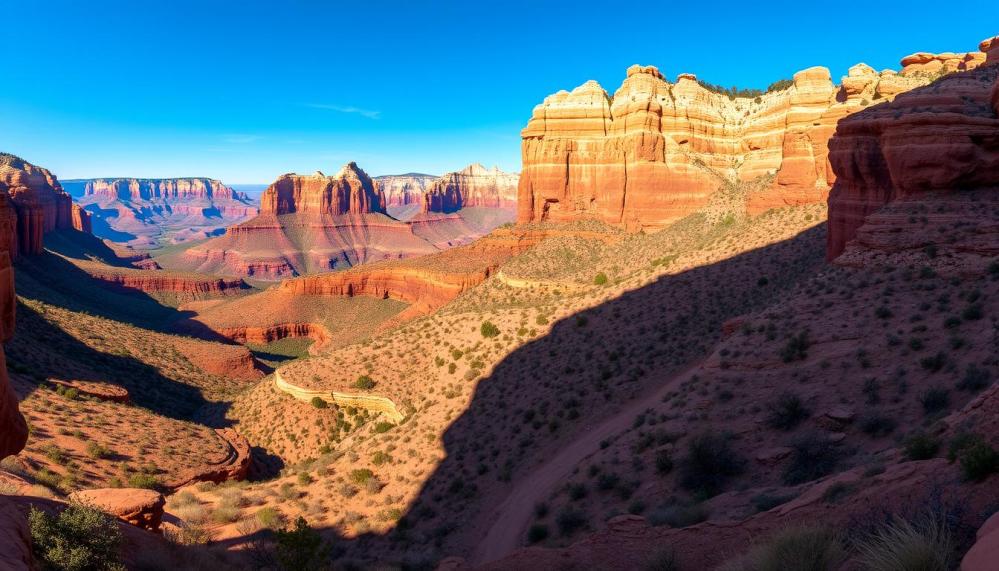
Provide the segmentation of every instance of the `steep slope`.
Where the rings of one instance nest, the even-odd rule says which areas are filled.
[[[746,181],[765,175],[774,176],[773,184],[759,194],[748,197],[749,211],[757,213],[772,207],[824,201],[834,178],[827,162],[827,142],[840,118],[928,82],[935,75],[951,69],[971,69],[985,60],[984,52],[906,58],[901,75],[887,69],[879,73],[863,63],[853,67],[838,87],[832,83],[828,69],[817,67],[798,72],[792,82],[774,84],[772,90],[753,98],[728,96],[705,89],[692,74],[683,74],[672,84],[654,67],[631,66],[623,84],[611,98],[597,82],[589,81],[571,92],[559,91],[537,106],[522,134],[523,171],[519,186],[518,221],[595,219],[632,229],[660,228],[702,206],[718,185],[712,172]],[[939,65],[916,62],[935,60]]]
[[[69,193],[78,197],[76,202],[90,213],[98,236],[127,244],[135,248],[154,248],[161,245],[208,237],[220,231],[226,226],[243,221],[256,215],[257,209],[247,196],[235,191],[216,180],[203,178],[145,179],[129,178],[67,180],[62,183]]]

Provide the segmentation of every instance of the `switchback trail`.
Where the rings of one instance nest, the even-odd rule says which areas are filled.
[[[488,530],[477,543],[470,559],[471,564],[480,565],[500,559],[520,547],[527,528],[533,516],[535,504],[546,499],[553,489],[565,481],[579,463],[600,449],[600,442],[622,432],[630,427],[635,417],[647,408],[654,407],[676,384],[690,376],[704,359],[701,359],[670,377],[657,388],[645,395],[625,404],[624,408],[593,426],[583,428],[578,436],[552,456],[516,482],[504,499],[495,509],[480,514],[477,519]]]

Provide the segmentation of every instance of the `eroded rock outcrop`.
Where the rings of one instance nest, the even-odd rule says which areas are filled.
[[[400,175],[389,175],[374,177],[374,179],[380,187],[385,195],[387,208],[400,207],[410,205],[422,206],[427,189],[438,177],[433,175],[418,173],[408,173]]]
[[[56,177],[46,169],[36,166],[8,153],[0,153],[0,193],[6,195],[16,215],[15,237],[4,236],[0,242],[17,245],[8,251],[13,259],[22,254],[38,254],[43,251],[43,235],[57,229],[70,229],[85,230],[90,225],[87,216],[73,208],[72,199],[62,188]],[[1,221],[0,228],[6,229],[8,221]],[[0,206],[3,211],[7,206]]]
[[[7,375],[5,355],[0,347],[0,458],[15,454],[22,450],[27,440],[28,432],[26,423],[18,408],[18,400]],[[14,287],[14,274],[8,252],[0,251],[0,342],[6,343],[13,337],[16,301]]]
[[[246,438],[232,428],[215,429],[216,434],[226,445],[225,453],[219,458],[207,458],[204,466],[188,471],[166,484],[168,488],[176,489],[199,482],[212,482],[219,483],[230,480],[242,480],[246,478],[252,459],[250,445]]]
[[[250,287],[240,278],[225,278],[193,275],[166,271],[117,268],[106,266],[86,266],[87,272],[91,277],[116,289],[153,293],[166,292],[184,294],[195,298],[209,296],[235,294]]]
[[[902,225],[925,226],[930,217],[956,218],[961,215],[940,203],[933,212],[882,213],[876,218],[870,217],[888,203],[898,202],[901,207],[905,201],[931,193],[955,196],[953,208],[962,210],[960,193],[977,189],[992,189],[983,198],[992,198],[999,183],[999,113],[996,108],[995,90],[999,76],[999,66],[990,63],[974,70],[950,74],[929,85],[901,95],[892,102],[877,106],[842,120],[829,144],[831,166],[837,178],[829,198],[829,227],[827,256],[831,259],[840,255],[867,220],[881,229],[871,227],[864,237],[868,247],[890,249],[913,249],[933,243],[935,248],[950,248],[948,241],[913,228],[903,232]],[[958,249],[995,255],[995,242],[984,237],[996,233],[994,219],[972,205],[963,209],[965,224],[982,217],[983,228],[954,246]],[[911,207],[918,209],[920,199]]]
[[[242,224],[229,227],[224,235],[186,250],[174,267],[206,273],[242,275],[274,280],[305,274],[325,272],[375,260],[413,256],[435,252],[437,247],[415,234],[408,225],[386,215],[386,200],[378,185],[352,161],[346,165],[335,175],[283,175],[262,194],[260,215]]]
[[[993,57],[984,51],[996,52],[993,41],[981,43],[982,53],[909,56],[904,63],[908,71],[902,74],[887,70],[879,72],[864,64],[855,65],[836,87],[827,69],[819,67],[799,71],[787,87],[752,98],[731,97],[707,90],[692,74],[681,74],[675,83],[669,83],[655,66],[631,66],[621,87],[611,96],[592,80],[571,91],[556,93],[537,106],[522,134],[523,171],[519,183],[518,222],[594,219],[632,229],[659,228],[707,204],[708,197],[726,181],[750,181],[773,175],[773,181],[747,197],[746,209],[751,215],[775,207],[824,201],[836,177],[828,162],[828,142],[840,119],[876,103],[888,101],[937,77],[911,67],[921,65],[955,70],[972,69]]]
[[[154,532],[159,532],[164,512],[165,498],[161,493],[152,490],[131,488],[103,488],[85,490],[74,492],[69,496],[70,500],[77,501],[95,507],[132,525]]]
[[[502,172],[496,165],[490,170],[480,164],[475,163],[459,171],[448,173],[433,182],[428,188],[424,197],[423,212],[452,213],[466,207],[507,208],[512,209],[516,207],[518,178],[518,174]]]

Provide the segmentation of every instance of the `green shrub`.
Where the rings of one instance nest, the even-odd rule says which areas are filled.
[[[788,485],[795,485],[814,480],[829,474],[835,469],[839,459],[839,452],[828,439],[814,432],[808,432],[797,437],[790,444],[792,451],[789,462],[783,473],[783,482]]]
[[[588,525],[588,520],[585,512],[571,507],[565,507],[556,515],[556,523],[562,536],[568,536],[578,530],[583,528]]]
[[[311,571],[325,568],[328,563],[330,550],[323,540],[319,533],[311,528],[303,517],[299,516],[292,527],[281,530],[275,531],[275,558],[280,568],[285,571]]]
[[[129,476],[128,481],[129,487],[136,488],[157,489],[161,486],[159,480],[155,475],[144,473],[137,473]]]
[[[688,490],[693,490],[706,497],[710,497],[719,494],[728,480],[732,477],[742,473],[746,462],[731,447],[729,434],[708,431],[694,436],[689,440],[687,453],[680,465],[679,483]]]
[[[909,438],[905,443],[904,448],[905,456],[910,460],[926,460],[935,457],[940,447],[940,442],[932,436],[923,433],[919,433]]]
[[[355,469],[350,472],[350,478],[354,483],[364,485],[375,476],[372,470],[365,468],[363,469]]]
[[[385,433],[392,429],[395,425],[387,421],[380,421],[374,425],[374,432],[380,434]]]
[[[360,375],[354,384],[354,387],[359,389],[366,390],[371,390],[376,386],[376,382],[368,375]]]
[[[601,272],[594,277],[593,284],[600,286],[604,285],[608,283],[608,278],[606,274]]]
[[[917,525],[905,520],[895,520],[876,531],[868,538],[859,543],[857,547],[861,568],[867,571],[947,571],[951,568],[952,550],[952,543],[949,532],[944,524],[935,520],[928,520]]]
[[[492,338],[498,336],[500,332],[499,328],[491,322],[487,320],[482,323],[480,329],[481,335],[485,338]]]
[[[948,405],[950,400],[949,393],[946,389],[940,388],[930,388],[920,397],[920,401],[926,414],[933,414],[945,409]]]
[[[125,567],[120,560],[119,549],[122,538],[117,522],[96,508],[77,503],[71,502],[67,508],[54,517],[32,506],[28,518],[34,553],[47,568],[68,571],[124,571]]]
[[[743,557],[723,565],[720,569],[724,571],[829,571],[837,569],[847,559],[847,553],[838,534],[829,529],[817,527],[799,527],[783,530],[764,543],[758,545]]]
[[[668,474],[673,470],[674,464],[670,452],[665,449],[656,450],[655,459],[655,465],[657,473],[662,474]]]
[[[810,342],[808,338],[808,331],[803,331],[795,335],[791,335],[788,339],[785,345],[780,352],[780,356],[785,363],[805,359],[807,356],[807,350],[810,346]]]
[[[327,409],[329,405],[324,399],[318,396],[314,396],[310,401],[313,407],[317,409]]]
[[[259,523],[266,528],[274,530],[281,528],[283,525],[283,519],[280,513],[275,508],[267,506],[257,511],[255,515]]]
[[[91,441],[87,444],[86,449],[88,455],[93,458],[98,459],[105,459],[110,457],[113,455],[113,451],[99,443]]]
[[[540,523],[533,523],[528,530],[527,538],[529,543],[532,544],[542,541],[549,536],[549,529],[547,525]]]
[[[865,433],[873,437],[883,437],[889,435],[895,430],[897,423],[894,419],[885,416],[875,411],[865,416],[860,420],[859,425],[860,429]]]
[[[773,428],[786,431],[794,428],[804,420],[809,417],[811,413],[805,406],[800,398],[795,394],[786,392],[777,397],[777,399],[769,404],[769,413],[767,419],[767,424]]]
[[[976,392],[988,387],[991,381],[991,374],[987,369],[979,368],[972,364],[968,366],[962,379],[957,385],[957,389]]]
[[[978,441],[963,449],[958,456],[965,479],[976,482],[982,481],[999,470],[999,454],[993,447],[982,441]]]

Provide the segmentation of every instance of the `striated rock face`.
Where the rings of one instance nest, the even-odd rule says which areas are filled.
[[[78,491],[69,495],[70,499],[95,507],[132,525],[154,532],[159,532],[164,512],[165,498],[161,493],[152,490],[133,488],[104,488]]]
[[[316,343],[309,349],[320,350],[330,341],[330,335],[326,328],[320,325],[312,323],[285,323],[269,326],[258,326],[221,327],[216,329],[217,333],[233,341],[243,344],[255,344],[264,345],[287,338],[306,338],[311,339]]]
[[[70,195],[65,192],[56,178],[46,169],[36,166],[10,154],[0,152],[0,193],[6,195],[16,214],[16,238],[2,237],[0,241],[7,244],[16,243],[17,248],[8,250],[14,260],[21,254],[38,254],[43,251],[43,234],[58,229],[85,229],[88,224],[81,213],[75,215]],[[7,223],[0,220],[0,227],[6,227]],[[6,210],[7,204],[0,206],[0,210]]]
[[[212,482],[219,483],[231,480],[243,480],[247,476],[252,458],[249,441],[232,428],[215,429],[216,436],[227,444],[224,456],[216,459],[208,459],[206,466],[191,471],[181,475],[175,480],[166,484],[168,488],[176,489],[199,482]]]
[[[830,161],[837,178],[829,198],[829,227],[827,256],[831,259],[839,256],[871,215],[887,204],[933,193],[951,196],[981,188],[985,199],[993,198],[999,185],[999,119],[995,95],[999,78],[999,66],[990,64],[970,71],[951,74],[931,84],[900,96],[892,102],[875,107],[841,121],[830,144]],[[899,225],[916,214],[909,212],[904,220],[886,213],[877,224],[884,230],[868,232],[868,243],[879,242],[886,247],[905,247],[890,237],[895,234],[909,242],[921,235],[918,231],[902,232]],[[996,251],[982,237],[988,226],[995,230],[993,221],[963,243],[963,250]],[[920,220],[952,209],[940,204],[934,212],[921,214]],[[975,215],[973,206],[963,211],[973,219]],[[946,242],[938,239],[931,242],[947,246]]]
[[[763,176],[774,176],[773,181],[747,197],[747,212],[754,214],[776,207],[824,201],[836,177],[828,162],[828,142],[840,120],[873,104],[891,100],[899,94],[928,83],[933,77],[926,66],[958,70],[975,68],[994,56],[996,41],[982,42],[983,53],[924,55],[906,57],[902,75],[889,70],[878,72],[864,64],[855,65],[836,87],[827,68],[815,67],[796,73],[789,87],[754,98],[731,98],[705,89],[692,74],[681,74],[675,83],[669,83],[655,66],[631,66],[621,87],[611,97],[597,82],[589,81],[570,92],[559,91],[537,106],[522,134],[523,171],[519,183],[518,222],[561,221],[592,218],[631,229],[660,228],[706,204],[708,197],[726,181],[751,181]]]
[[[138,291],[149,293],[158,292],[167,292],[187,294],[195,297],[232,294],[250,288],[241,278],[223,278],[207,277],[161,271],[135,270],[102,266],[94,269],[88,269],[88,274],[95,279],[120,289]]]
[[[439,177],[420,173],[407,173],[400,175],[387,175],[373,178],[382,190],[386,199],[386,204],[388,208],[404,206],[412,204],[422,205],[427,188]]]
[[[22,450],[27,440],[28,432],[26,423],[18,408],[18,399],[12,388],[7,375],[6,362],[2,347],[0,347],[0,458],[15,454]],[[16,303],[13,270],[8,252],[0,251],[0,342],[6,343],[13,337]]]
[[[351,214],[386,213],[386,199],[378,185],[362,170],[353,161],[345,165],[335,176],[327,176],[319,172],[306,176],[290,174],[283,175],[267,189],[261,197],[260,213],[264,216],[300,213],[316,217],[327,216],[339,216]]]
[[[115,179],[84,179],[64,181],[63,186],[72,194],[79,196],[78,202],[95,218],[98,235],[113,241],[127,243],[134,247],[154,247],[164,240],[175,243],[206,237],[214,231],[220,232],[227,225],[240,222],[257,214],[257,209],[246,195],[235,191],[216,180],[205,178],[149,179],[119,178]],[[92,225],[89,220],[80,224]]]
[[[495,166],[491,169],[487,169],[480,164],[475,163],[459,171],[445,174],[428,187],[423,204],[423,212],[451,213],[465,207],[508,208],[515,208],[517,203],[517,189],[519,177],[516,173],[505,173]]]

